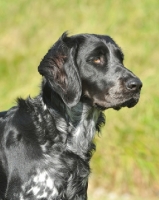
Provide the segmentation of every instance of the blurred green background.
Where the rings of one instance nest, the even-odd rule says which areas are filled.
[[[70,34],[85,33],[109,34],[122,48],[125,55],[125,66],[131,70],[140,77],[144,85],[142,91],[140,101],[137,106],[131,109],[124,108],[118,112],[113,110],[106,110],[107,125],[103,128],[101,135],[96,137],[97,150],[94,155],[91,164],[93,172],[90,177],[89,192],[89,200],[112,200],[110,199],[124,200],[129,199],[134,200],[159,199],[159,112],[159,0],[145,0],[141,1],[131,0],[97,0],[40,0],[36,1],[30,0],[20,0],[8,1],[0,0],[0,110],[5,110],[14,105],[15,105],[15,99],[20,96],[24,98],[29,95],[33,96],[38,95],[41,78],[37,71],[37,67],[42,58],[50,47],[60,36],[64,31],[68,30]]]

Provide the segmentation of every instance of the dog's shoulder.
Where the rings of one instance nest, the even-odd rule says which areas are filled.
[[[38,113],[39,113],[38,109],[41,109],[39,101],[37,99],[33,99],[29,98],[25,99],[19,98],[17,101],[17,105],[4,113],[3,112],[3,116],[0,119],[1,140],[5,145],[8,149],[13,147],[18,146],[23,144],[23,148],[26,145],[30,144],[30,148],[32,145],[34,148],[36,143],[38,147],[38,142],[37,135],[36,135],[39,129],[38,128],[40,121],[39,123],[39,118]]]

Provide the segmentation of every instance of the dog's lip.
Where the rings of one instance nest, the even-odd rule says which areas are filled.
[[[116,110],[118,110],[122,108],[122,107],[126,107],[131,108],[133,107],[138,103],[139,99],[133,98],[130,99],[116,106],[112,107],[113,108]]]
[[[139,100],[139,96],[137,97],[132,97],[128,99],[127,99],[124,101],[118,104],[114,105],[108,105],[110,106],[106,105],[101,105],[97,103],[95,104],[97,108],[98,108],[103,111],[107,109],[112,108],[116,110],[118,110],[122,108],[122,107],[126,107],[131,108],[135,106],[138,102]]]

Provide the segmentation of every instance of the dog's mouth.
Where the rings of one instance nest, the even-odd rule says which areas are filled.
[[[86,103],[88,103],[88,104],[93,106],[102,111],[106,110],[110,108],[112,108],[116,110],[120,110],[122,107],[126,107],[131,108],[135,106],[138,102],[140,97],[140,93],[136,93],[138,94],[130,95],[126,98],[121,97],[115,98],[108,98],[104,100],[102,100],[102,101],[97,98],[94,100],[86,96],[83,96],[83,98],[81,100]]]
[[[133,108],[131,107],[133,107],[138,103],[139,99],[140,98],[136,99],[138,98],[132,98],[118,105],[113,107],[113,109],[118,110],[119,110],[123,107]]]
[[[130,99],[123,101],[119,103],[113,103],[107,106],[104,106],[97,103],[95,105],[97,108],[103,111],[107,109],[112,108],[116,110],[120,110],[122,107],[126,107],[131,108],[133,107],[138,103],[139,99],[139,94],[138,96],[130,98]]]

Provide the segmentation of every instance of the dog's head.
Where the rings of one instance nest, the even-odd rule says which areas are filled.
[[[125,106],[132,107],[138,102],[142,85],[141,81],[135,76],[132,72],[125,68],[123,64],[124,56],[121,50],[117,44],[108,36],[89,34],[82,34],[69,37],[65,33],[53,46],[48,52],[43,59],[40,64],[38,69],[41,75],[45,76],[45,77],[54,91],[60,95],[64,102],[68,107],[73,107],[80,101],[86,102],[92,106],[98,107],[102,109],[106,109],[111,108],[118,109]]]

